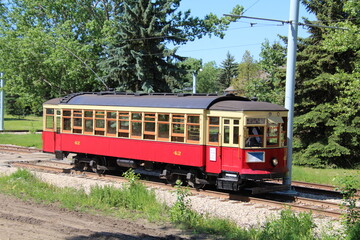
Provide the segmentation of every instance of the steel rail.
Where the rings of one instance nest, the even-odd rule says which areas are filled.
[[[0,144],[0,152],[9,152],[14,153],[12,152],[21,153],[29,153],[42,152],[42,150],[35,148],[25,147],[12,145],[8,145]]]

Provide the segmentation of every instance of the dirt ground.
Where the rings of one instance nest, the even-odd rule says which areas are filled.
[[[52,240],[56,239],[77,240],[88,240],[92,239],[107,240],[123,239],[130,240],[140,239],[149,240],[172,239],[205,239],[200,236],[194,236],[171,226],[160,226],[154,223],[150,223],[145,220],[136,220],[118,219],[110,217],[98,216],[61,209],[53,205],[44,205],[29,201],[23,201],[11,196],[4,195],[0,193],[0,240]],[[0,152],[0,167],[11,170],[11,168],[7,168],[7,161],[42,160],[48,160],[53,158],[53,155],[41,153],[23,154],[11,154]]]
[[[23,201],[16,198],[0,194],[0,240],[11,239],[15,240],[22,239],[26,240],[45,239],[49,240],[54,239],[81,240],[100,239],[100,240],[127,239],[133,240],[138,239],[150,240],[167,239],[189,239],[190,237],[184,235],[181,231],[168,226],[160,226],[140,220],[134,221],[101,216],[102,217],[82,213],[69,211],[52,206],[43,205],[28,201]]]

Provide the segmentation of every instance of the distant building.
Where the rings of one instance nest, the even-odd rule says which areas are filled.
[[[237,90],[232,86],[230,86],[224,90],[224,94],[232,94],[237,95],[238,94],[238,90]]]

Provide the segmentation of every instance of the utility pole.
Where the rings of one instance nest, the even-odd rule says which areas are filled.
[[[193,86],[192,91],[193,89],[193,94],[196,94],[196,87],[197,73],[198,72],[194,71],[192,72],[193,82]]]
[[[3,73],[0,73],[0,131],[3,131],[4,129],[4,100],[5,94],[3,89],[5,84],[4,83],[5,80],[3,78]]]
[[[299,0],[291,0],[290,4],[289,23],[288,39],[287,58],[286,83],[285,100],[285,107],[289,110],[288,114],[287,135],[287,143],[288,147],[287,156],[287,162],[288,172],[287,176],[283,178],[283,184],[291,186],[292,166],[293,138],[294,107],[295,85],[296,54],[297,48],[298,23],[299,11]]]

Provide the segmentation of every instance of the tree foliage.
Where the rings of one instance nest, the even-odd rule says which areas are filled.
[[[236,62],[234,56],[231,55],[229,51],[226,56],[226,59],[221,63],[220,68],[221,68],[218,80],[222,91],[229,87],[232,81],[232,80],[236,78],[238,72],[237,67],[238,64]]]
[[[171,43],[178,45],[209,35],[223,37],[225,31],[233,18],[225,17],[219,18],[213,14],[209,14],[202,19],[191,16],[190,11],[183,12],[177,11],[181,0],[143,0],[139,1],[117,0],[96,1],[92,0],[60,0],[56,1],[44,0],[10,0],[6,3],[0,2],[0,72],[5,73],[7,96],[16,96],[17,106],[30,107],[31,111],[37,113],[41,112],[43,102],[50,98],[62,96],[73,92],[106,90],[107,86],[123,90],[133,91],[140,90],[148,92],[155,91],[168,91],[177,86],[176,82],[180,77],[181,72],[177,63],[185,59],[176,54],[176,49],[168,49],[166,44]],[[233,13],[240,14],[243,7],[235,6]]]
[[[316,166],[333,165],[347,167],[354,167],[360,163],[360,112],[359,107],[360,97],[359,93],[360,69],[359,53],[360,47],[358,34],[359,30],[359,5],[352,1],[328,0],[326,1],[303,1],[311,12],[315,13],[317,17],[323,24],[327,25],[347,27],[349,31],[327,29],[311,27],[309,31],[313,34],[307,39],[303,40],[299,46],[298,63],[298,73],[296,87],[296,104],[295,132],[298,140],[295,145],[297,152],[296,158],[298,164],[303,164]]]
[[[102,84],[97,81],[91,69],[96,69],[96,60],[102,47],[98,39],[104,19],[101,7],[92,6],[92,1],[81,1],[81,4],[71,0],[52,1],[46,0],[12,0],[6,7],[0,20],[2,28],[0,30],[0,71],[5,73],[7,95],[14,95],[19,96],[17,102],[26,102],[31,108],[33,112],[40,112],[43,101],[52,97],[78,91],[90,91],[98,88]]]
[[[220,70],[216,65],[215,61],[210,61],[212,62],[205,63],[202,68],[202,71],[198,73],[197,82],[197,89],[199,93],[222,93],[223,89],[219,88],[218,77]]]
[[[190,11],[182,12],[178,10],[180,4],[180,0],[141,0],[137,1],[129,0],[124,0],[119,12],[115,19],[113,26],[117,30],[114,36],[109,35],[109,43],[104,56],[101,66],[106,76],[106,80],[111,86],[118,87],[123,90],[141,91],[148,92],[166,92],[171,90],[167,81],[169,77],[180,78],[183,69],[179,69],[176,63],[185,59],[175,53],[177,49],[168,49],[167,44],[181,45],[188,41],[192,41],[205,35],[214,35],[219,37],[223,37],[223,32],[227,27],[230,22],[234,20],[229,18],[219,18],[212,14],[207,15],[204,19],[190,16]],[[238,6],[233,9],[234,14],[242,12],[242,7]]]
[[[258,64],[254,59],[250,52],[251,51],[246,50],[244,54],[241,63],[238,65],[237,70],[237,76],[236,78],[232,80],[231,84],[237,91],[239,95],[252,97],[254,97],[250,95],[254,92],[250,90],[252,89],[251,88],[257,89],[258,88],[257,84],[260,80],[261,74],[260,69]]]
[[[239,73],[237,78],[233,83],[236,89],[240,90],[240,94],[250,97],[255,97],[260,101],[270,102],[282,105],[284,103],[285,83],[285,73],[286,49],[280,43],[276,42],[272,44],[267,39],[262,45],[260,56],[260,60],[256,63],[248,51],[245,53],[243,59],[238,68]]]

